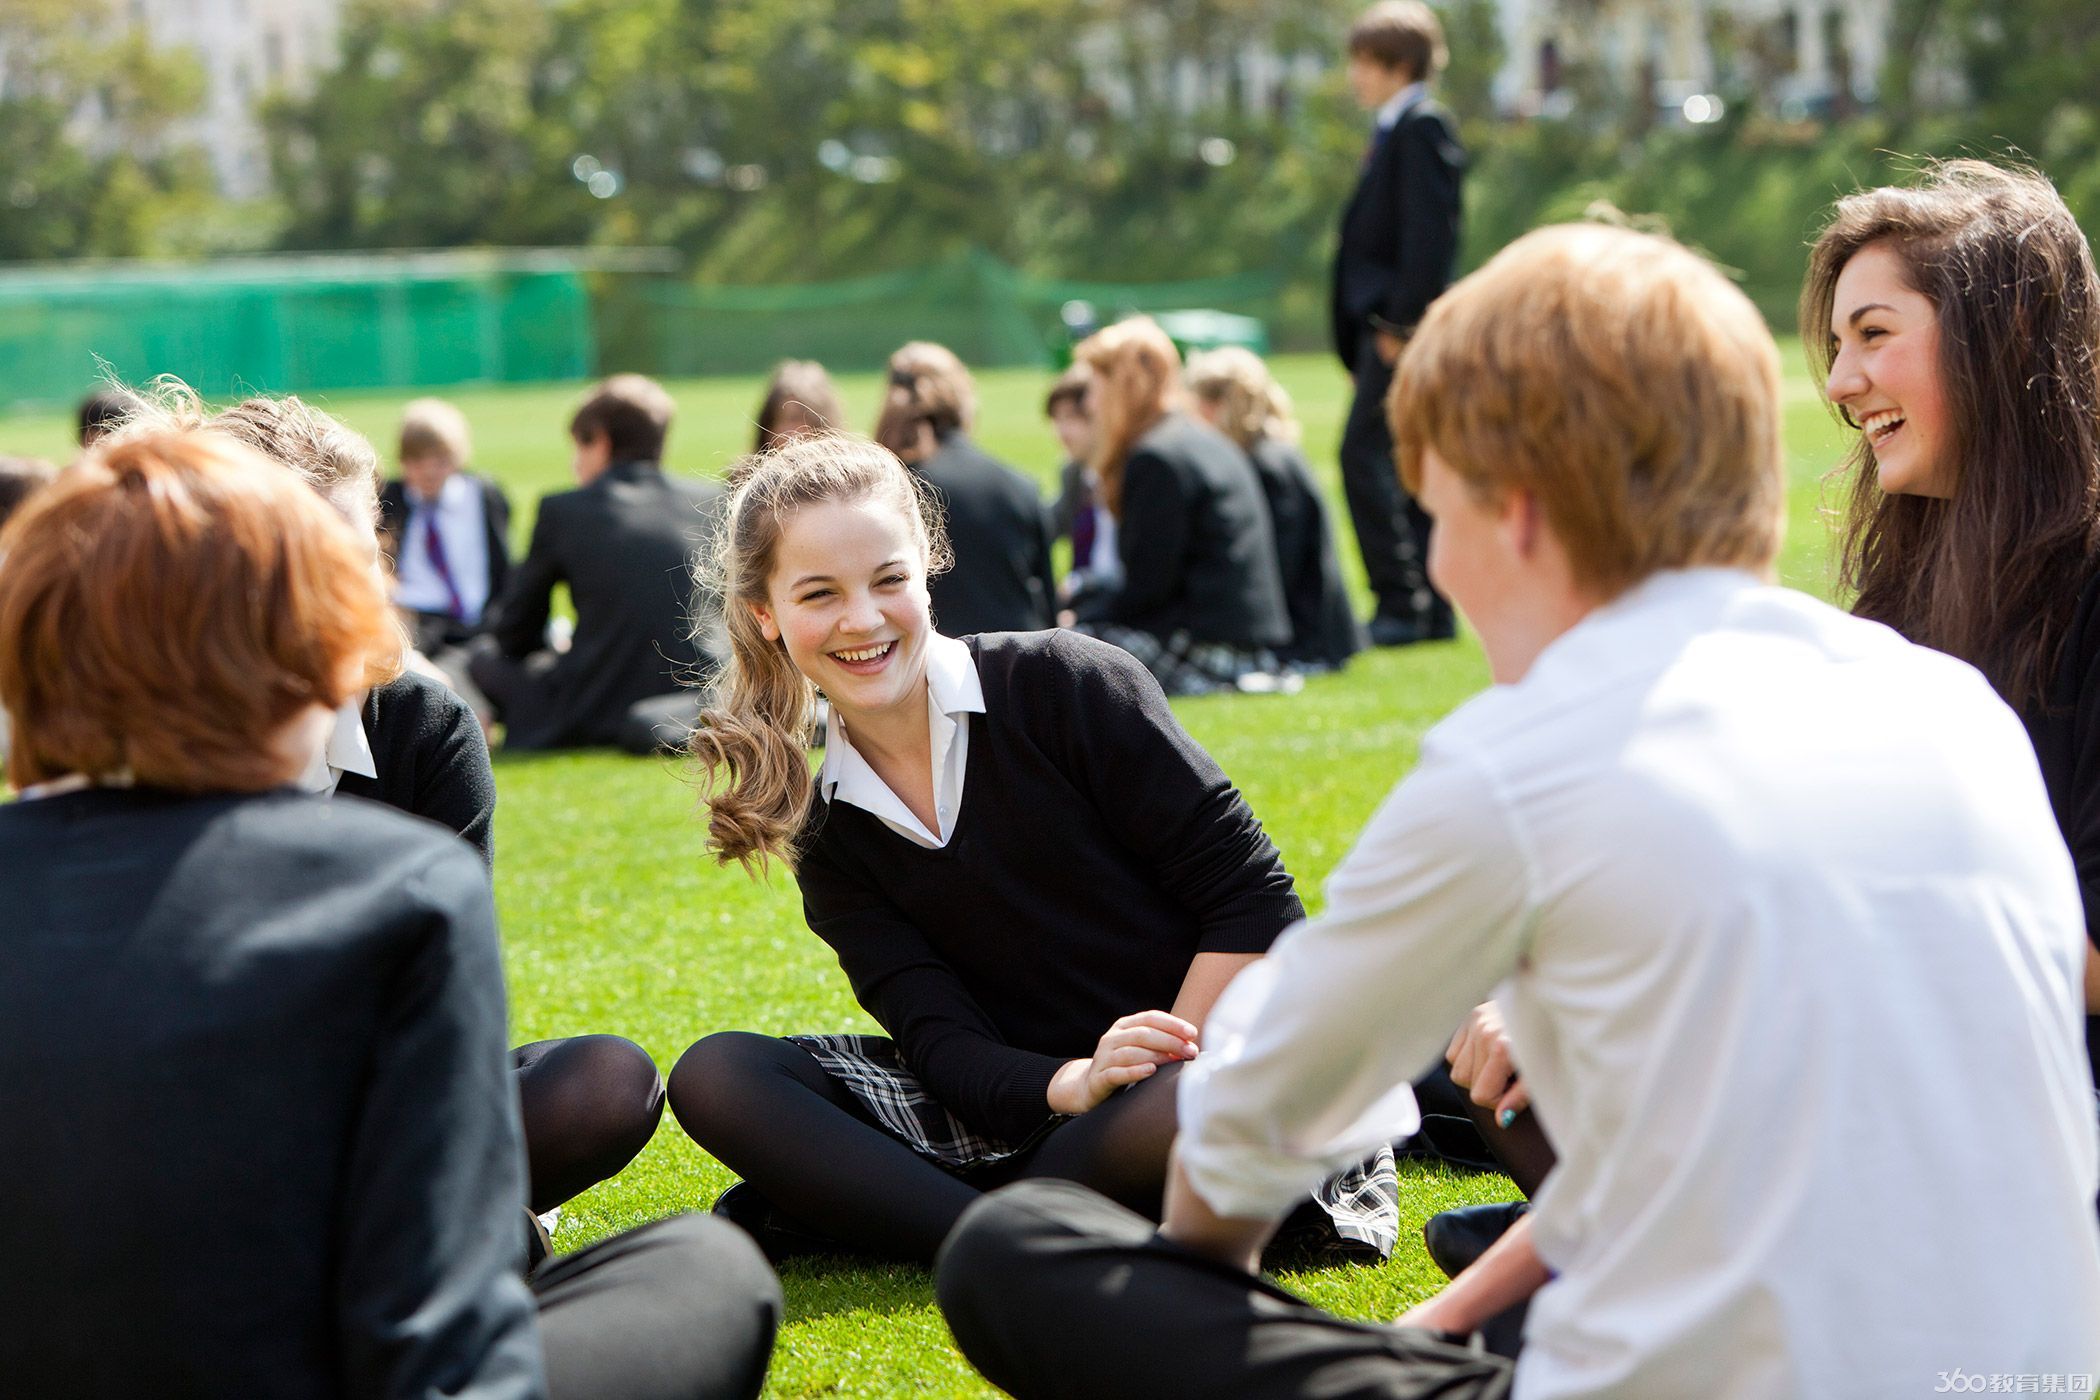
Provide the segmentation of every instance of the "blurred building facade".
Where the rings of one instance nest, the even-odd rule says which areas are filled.
[[[1655,120],[1711,120],[1720,114],[1711,97],[1724,93],[1748,95],[1784,116],[1838,116],[1874,100],[1876,80],[1886,56],[1894,0],[1497,0],[1497,17],[1507,57],[1495,85],[1497,104],[1512,115],[1568,116],[1582,103],[1584,84],[1650,101]]]
[[[264,194],[269,182],[267,154],[257,113],[259,100],[276,87],[298,92],[314,77],[334,66],[343,0],[121,0],[131,24],[142,27],[155,47],[191,52],[201,67],[206,83],[203,109],[180,134],[207,152],[222,192],[237,199]]]

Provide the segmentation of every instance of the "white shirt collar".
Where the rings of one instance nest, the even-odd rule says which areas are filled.
[[[1378,108],[1375,119],[1377,127],[1380,131],[1388,130],[1414,105],[1426,95],[1427,83],[1418,81],[1405,86]]]
[[[362,725],[362,707],[368,692],[361,692],[338,708],[326,743],[316,752],[297,785],[307,791],[332,795],[342,775],[348,773],[371,779],[378,777],[370,743]]]
[[[968,744],[967,714],[986,712],[982,684],[968,645],[958,640],[932,632],[926,645],[927,703],[937,806],[943,814],[942,833],[930,832],[854,748],[838,710],[833,706],[827,721],[825,757],[817,782],[827,802],[844,802],[867,811],[895,830],[922,845],[944,846],[960,801]]]

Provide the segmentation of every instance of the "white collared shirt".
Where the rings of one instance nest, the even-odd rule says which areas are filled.
[[[1404,87],[1379,107],[1375,115],[1376,128],[1382,133],[1390,130],[1410,108],[1425,97],[1428,89],[1426,82],[1415,82]]]
[[[968,714],[986,712],[981,681],[966,643],[932,632],[926,645],[927,699],[938,832],[929,830],[853,747],[842,718],[834,705],[827,723],[825,758],[818,779],[827,802],[844,802],[869,812],[896,833],[930,850],[946,847],[962,801],[969,742]]]
[[[377,774],[373,754],[362,724],[362,708],[368,692],[360,692],[337,710],[326,743],[316,750],[296,785],[305,791],[332,797],[344,772],[376,780]]]
[[[1696,570],[1655,576],[1554,641],[1522,680],[1475,697],[1425,737],[1418,767],[1388,798],[1329,882],[1326,913],[1291,930],[1227,988],[1179,1085],[1180,1154],[1197,1191],[1221,1215],[1275,1219],[1323,1175],[1418,1124],[1408,1082],[1436,1059],[1465,1012],[1501,982],[1513,1053],[1559,1161],[1534,1203],[1534,1245],[1556,1276],[1532,1301],[1516,1397],[1911,1397],[1946,1373],[2100,1372],[2100,1237],[2092,1209],[2100,1158],[2082,1036],[2083,912],[2073,871],[2022,725],[1972,669],[1820,603],[1729,570]]]
[[[396,563],[396,602],[406,609],[441,614],[450,612],[451,599],[429,556],[430,531],[435,530],[442,542],[446,563],[465,615],[463,622],[477,623],[488,603],[489,581],[486,505],[480,484],[462,471],[447,477],[434,506],[404,490],[407,513]]]

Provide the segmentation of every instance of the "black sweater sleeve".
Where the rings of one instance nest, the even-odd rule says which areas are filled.
[[[1056,731],[1065,747],[1065,769],[1092,792],[1095,804],[1119,839],[1153,867],[1164,889],[1199,920],[1199,952],[1261,953],[1305,912],[1280,855],[1243,797],[1216,762],[1179,723],[1152,673],[1122,649],[1073,633],[1059,633],[1052,648],[1062,654],[1064,683],[1044,688],[1058,709]]]
[[[527,1397],[541,1393],[540,1350],[532,1303],[517,1272],[521,1253],[518,1207],[524,1196],[522,1140],[509,1064],[504,987],[487,874],[454,847],[425,863],[406,883],[425,915],[388,974],[384,1020],[378,1028],[338,1212],[341,1285],[337,1321],[343,1384],[351,1394],[388,1398],[451,1394]]]
[[[412,671],[369,693],[362,717],[373,751],[376,780],[344,773],[337,792],[380,802],[446,827],[473,845],[492,868],[494,853],[493,826],[496,790],[488,748],[472,710],[448,686]]]
[[[447,692],[448,704],[436,708],[427,720],[420,738],[421,759],[417,771],[416,812],[457,832],[478,850],[486,866],[494,866],[493,818],[497,794],[488,748],[479,724],[470,708]]]
[[[1014,1144],[1024,1139],[1049,1117],[1049,1081],[1065,1060],[1008,1046],[950,967],[932,950],[916,927],[878,893],[873,879],[844,865],[853,858],[828,847],[820,831],[801,854],[796,870],[809,926],[834,949],[860,1003],[898,1045],[903,1060],[937,1101],[964,1121]],[[826,819],[821,807],[813,822]]]

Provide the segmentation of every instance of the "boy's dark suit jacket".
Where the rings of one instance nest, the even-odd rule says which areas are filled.
[[[1057,598],[1047,513],[1035,484],[987,454],[960,431],[943,435],[938,450],[914,468],[939,496],[954,557],[953,567],[929,581],[934,621],[943,634],[958,636],[987,632],[1036,630],[1053,625]]]
[[[503,591],[511,570],[509,539],[510,508],[507,496],[495,480],[472,474],[469,479],[479,486],[482,496],[488,567],[487,597],[491,608]],[[384,484],[380,493],[380,527],[384,549],[389,558],[397,559],[404,539],[410,512],[405,481],[393,478]]]
[[[1412,331],[1432,300],[1448,286],[1454,270],[1460,223],[1460,183],[1466,160],[1450,114],[1426,97],[1412,105],[1377,139],[1342,218],[1332,286],[1331,311],[1336,351],[1347,369],[1356,373],[1363,342],[1375,327],[1403,335]]]
[[[543,647],[553,587],[566,581],[576,617],[572,645],[545,674],[545,701],[511,722],[505,743],[518,749],[614,743],[630,707],[638,700],[673,692],[691,681],[704,656],[692,637],[692,559],[706,538],[724,493],[713,484],[666,476],[654,462],[616,463],[588,486],[547,496],[541,500],[527,555],[516,567],[487,627],[503,654],[521,659]]]

